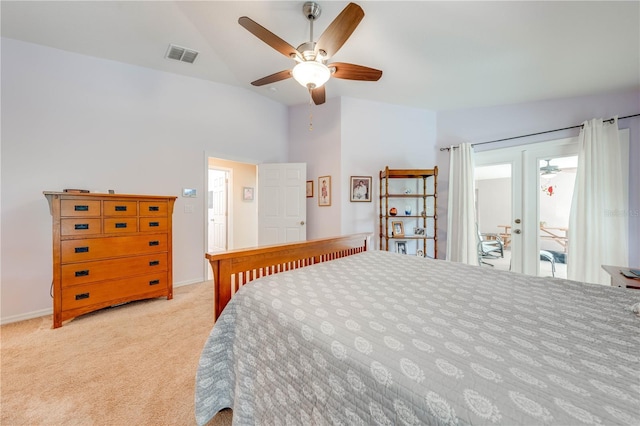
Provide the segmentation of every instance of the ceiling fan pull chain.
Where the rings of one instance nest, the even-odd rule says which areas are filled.
[[[312,112],[313,101],[312,96],[312,92],[310,88],[309,91],[309,131],[313,131],[313,125],[312,121],[313,117]]]

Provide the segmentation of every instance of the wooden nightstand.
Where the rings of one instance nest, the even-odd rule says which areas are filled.
[[[621,274],[621,271],[628,271],[630,268],[616,266],[606,265],[602,265],[602,267],[611,277],[611,285],[621,287],[640,289],[640,279],[634,279],[628,278]],[[640,269],[640,268],[632,268],[635,269]]]

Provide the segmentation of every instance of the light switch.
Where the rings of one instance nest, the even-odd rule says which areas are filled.
[[[186,204],[184,207],[184,212],[187,213],[193,213],[194,211],[194,206],[190,204]]]

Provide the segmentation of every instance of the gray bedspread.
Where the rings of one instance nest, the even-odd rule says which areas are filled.
[[[243,287],[232,299],[217,322],[202,352],[196,379],[195,406],[197,422],[202,426],[224,407],[232,407],[234,425],[308,425],[312,424],[361,425],[472,425],[491,424],[516,425],[640,425],[640,318],[633,313],[630,306],[640,300],[640,291],[578,283],[560,279],[531,277],[519,274],[379,251],[368,252],[260,279]]]

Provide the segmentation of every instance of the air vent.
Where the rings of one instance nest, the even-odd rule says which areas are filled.
[[[193,63],[198,55],[198,52],[193,50],[178,46],[174,45],[170,45],[166,54],[166,58],[180,61],[188,63]]]

